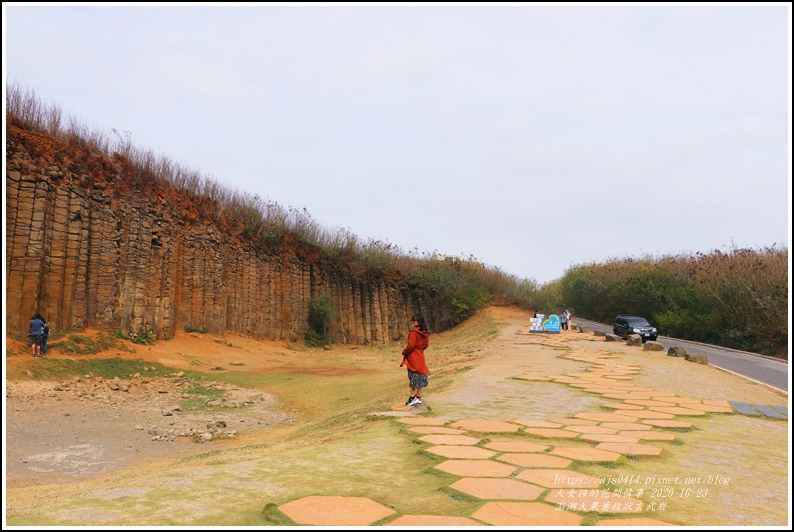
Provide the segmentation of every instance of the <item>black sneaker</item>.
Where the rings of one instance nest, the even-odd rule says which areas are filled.
[[[410,406],[411,402],[414,400],[414,396],[409,396],[408,400],[406,401],[405,405]]]

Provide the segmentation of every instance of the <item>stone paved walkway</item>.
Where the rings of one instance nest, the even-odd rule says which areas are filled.
[[[391,411],[372,414],[400,422],[408,432],[422,436],[417,439],[427,445],[423,452],[446,459],[434,468],[460,478],[449,483],[451,489],[484,502],[471,516],[413,515],[395,515],[393,510],[373,500],[359,497],[306,497],[282,505],[278,508],[296,523],[307,525],[466,526],[575,526],[581,524],[584,512],[595,512],[600,516],[596,526],[670,526],[663,521],[637,516],[645,508],[643,499],[600,488],[601,480],[575,471],[570,466],[583,462],[615,463],[638,456],[663,458],[665,446],[675,441],[677,434],[666,429],[690,429],[692,418],[735,413],[727,401],[683,397],[663,390],[636,386],[630,381],[641,371],[640,364],[622,364],[617,355],[595,354],[563,354],[558,356],[588,364],[587,370],[543,377],[515,375],[518,380],[549,382],[600,395],[608,401],[601,405],[606,410],[580,412],[568,418],[534,419],[471,419],[447,420],[417,416],[428,414],[427,408],[396,406]]]

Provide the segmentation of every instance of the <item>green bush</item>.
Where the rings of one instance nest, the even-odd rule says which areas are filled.
[[[332,303],[330,291],[324,291],[312,297],[309,302],[309,312],[308,317],[309,327],[304,336],[306,344],[312,347],[322,346],[328,344],[330,340],[329,335],[332,320],[335,314]]]
[[[578,265],[569,269],[559,281],[539,290],[538,300],[548,296],[552,309],[573,306],[577,315],[610,324],[616,315],[626,313],[643,315],[652,321],[663,335],[711,343],[786,358],[788,354],[788,249],[773,246],[757,250],[733,248],[727,252],[715,251],[709,253],[637,259],[615,259],[599,264]]]
[[[154,331],[147,325],[144,325],[139,331],[130,333],[129,338],[133,343],[138,344],[142,344],[146,345],[154,343],[156,335]]]

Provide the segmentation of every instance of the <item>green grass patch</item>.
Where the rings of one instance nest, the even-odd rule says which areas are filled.
[[[209,386],[206,386],[200,383],[194,382],[184,393],[193,396],[189,399],[183,400],[181,406],[186,411],[196,411],[209,410],[212,408],[207,406],[206,402],[221,399],[224,395],[226,391]]]
[[[267,503],[263,509],[260,515],[261,518],[267,526],[297,526],[298,524],[278,509],[278,506],[272,503]]]
[[[83,355],[97,354],[108,349],[116,349],[127,352],[134,352],[134,349],[130,348],[123,342],[119,341],[118,337],[111,334],[101,332],[94,338],[79,334],[70,334],[56,341],[48,343],[48,349],[56,349],[70,354]]]
[[[108,378],[118,377],[127,378],[136,373],[149,377],[158,376],[166,376],[172,374],[174,370],[163,365],[138,359],[132,360],[118,358],[66,359],[55,359],[43,357],[35,363],[26,368],[27,378],[35,380],[57,380],[90,374]]]

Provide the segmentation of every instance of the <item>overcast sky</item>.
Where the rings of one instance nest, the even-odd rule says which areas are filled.
[[[621,258],[789,244],[791,215],[791,8],[788,4],[700,6],[632,5],[391,5],[41,6],[3,3],[4,80],[21,84],[93,129],[129,131],[133,142],[233,187],[309,213],[328,229],[346,228],[363,239],[379,239],[409,250],[473,256],[490,266],[543,283],[560,277],[571,265]]]

